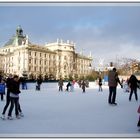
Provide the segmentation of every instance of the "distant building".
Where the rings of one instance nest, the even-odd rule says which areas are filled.
[[[4,46],[0,48],[0,59],[2,64],[1,66],[1,70],[2,70],[7,74],[17,74],[21,76],[24,75],[28,76],[30,78],[35,78],[39,75],[53,79],[59,79],[60,77],[64,78],[75,77],[85,76],[89,74],[90,72],[89,66],[90,66],[92,62],[92,58],[91,56],[87,57],[79,54],[75,52],[75,44],[69,41],[66,42],[66,43],[61,40],[57,39],[57,41],[53,43],[49,43],[42,46],[34,44],[32,44],[29,40],[28,35],[23,35],[23,31],[21,27],[19,25],[16,30],[16,35],[11,38]]]

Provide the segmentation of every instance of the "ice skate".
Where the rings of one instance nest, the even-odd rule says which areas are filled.
[[[13,117],[12,116],[8,116],[7,119],[9,120],[13,120]]]
[[[24,115],[21,111],[19,114],[20,117],[24,117]]]
[[[6,119],[4,114],[2,114],[1,119],[5,120]]]
[[[21,118],[20,115],[16,115],[16,118],[19,119]]]

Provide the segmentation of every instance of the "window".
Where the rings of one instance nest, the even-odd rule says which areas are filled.
[[[31,59],[29,59],[29,63],[31,63]]]
[[[29,71],[31,71],[31,66],[29,66]]]
[[[36,58],[34,61],[35,65],[36,63]]]
[[[61,60],[61,56],[59,56],[59,62]]]
[[[66,58],[68,57],[64,56],[64,60],[68,59]]]
[[[41,64],[41,59],[40,61],[40,66]]]
[[[29,51],[29,56],[31,56],[31,51]]]

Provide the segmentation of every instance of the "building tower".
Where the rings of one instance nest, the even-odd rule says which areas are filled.
[[[19,25],[16,30],[16,36],[23,36],[23,31],[20,25]]]

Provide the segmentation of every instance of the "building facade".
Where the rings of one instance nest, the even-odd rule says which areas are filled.
[[[7,74],[17,74],[20,76],[25,75],[29,77],[30,78],[35,78],[39,75],[41,75],[46,78],[56,79],[73,77],[73,78],[77,77],[85,76],[89,74],[91,70],[89,68],[92,62],[92,58],[91,56],[87,57],[79,54],[75,52],[75,44],[71,42],[67,41],[66,43],[61,40],[57,39],[57,41],[53,43],[49,43],[44,45],[45,46],[41,46],[31,43],[29,40],[28,35],[23,35],[23,31],[21,27],[19,25],[16,31],[16,35],[11,38],[4,46],[0,48],[0,59],[2,64],[1,66],[1,70],[2,70]]]

